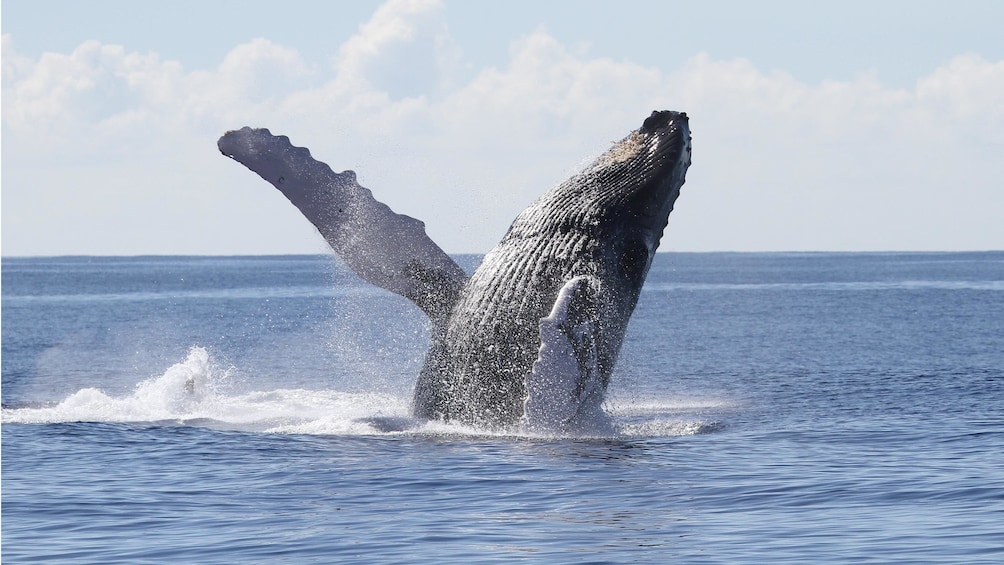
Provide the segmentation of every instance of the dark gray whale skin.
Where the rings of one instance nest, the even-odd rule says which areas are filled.
[[[416,387],[414,406],[416,415],[502,427],[513,424],[521,416],[525,391],[524,378],[536,360],[540,343],[538,321],[547,315],[564,283],[579,275],[589,275],[597,282],[595,339],[601,380],[605,388],[618,355],[624,333],[690,163],[691,139],[686,113],[654,112],[641,126],[582,171],[549,191],[517,217],[502,240],[484,259],[460,293],[449,320],[443,341],[432,346]]]
[[[221,152],[245,165],[279,189],[316,227],[342,259],[365,280],[406,297],[427,313],[432,323],[432,343],[414,391],[413,414],[418,417],[454,421],[500,430],[519,423],[527,395],[526,382],[541,349],[540,326],[565,284],[578,276],[587,282],[576,287],[567,332],[583,374],[596,371],[604,389],[610,378],[628,322],[691,162],[691,137],[686,113],[664,111],[652,113],[644,123],[591,164],[538,199],[515,219],[504,238],[485,258],[470,278],[426,236],[422,222],[393,212],[357,183],[354,172],[335,173],[325,164],[314,160],[306,149],[292,146],[287,138],[248,128],[229,132],[218,140]],[[588,338],[572,338],[571,325],[589,326]]]

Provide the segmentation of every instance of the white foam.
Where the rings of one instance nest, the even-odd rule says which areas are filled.
[[[215,385],[227,377],[226,371],[220,371],[210,360],[208,352],[202,348],[196,347],[191,349],[185,361],[172,366],[161,376],[139,382],[131,395],[124,397],[113,397],[96,388],[86,388],[72,394],[57,404],[40,408],[4,409],[2,421],[16,423],[47,423],[77,421],[116,421],[120,422],[153,421],[186,417],[209,417],[204,414],[216,396],[214,392]]]
[[[2,423],[38,424],[72,422],[170,423],[267,433],[326,435],[368,435],[413,434],[464,437],[641,437],[691,435],[708,431],[715,425],[700,416],[702,412],[730,406],[725,402],[706,400],[673,400],[647,399],[643,401],[608,403],[605,410],[610,416],[610,426],[543,434],[538,430],[488,430],[459,424],[420,420],[410,417],[410,390],[400,396],[384,393],[294,389],[231,393],[231,368],[219,366],[205,348],[193,347],[184,360],[168,368],[162,375],[138,382],[130,394],[115,397],[97,388],[84,388],[51,405],[39,407],[3,408]]]

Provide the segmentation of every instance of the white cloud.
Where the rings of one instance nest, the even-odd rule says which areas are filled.
[[[306,74],[307,70],[298,53],[294,50],[277,45],[266,39],[259,38],[235,48],[228,53],[219,67],[220,77],[232,81],[240,91],[250,94],[259,94],[262,88],[267,88],[299,75]]]
[[[1004,114],[1004,108],[999,104],[1001,88],[1004,84],[1004,61],[989,63],[977,55],[969,54],[956,57],[950,63],[918,81],[918,96],[923,100],[938,101],[963,117],[971,117],[989,109],[997,116]]]
[[[394,98],[418,97],[436,93],[439,88],[448,84],[455,66],[459,64],[459,53],[448,33],[443,16],[443,4],[438,0],[390,0],[376,10],[371,19],[360,27],[358,33],[342,44],[335,62],[338,78],[342,82],[387,93]]]
[[[3,43],[4,253],[211,252],[317,251],[317,239],[298,217],[257,180],[214,152],[215,136],[248,123],[283,132],[337,169],[355,168],[366,185],[397,210],[426,220],[431,235],[451,251],[485,251],[497,240],[516,212],[583,161],[637,125],[656,108],[687,110],[695,137],[694,164],[670,228],[665,249],[893,249],[999,247],[1004,234],[992,211],[1004,208],[997,182],[1004,174],[998,154],[1004,129],[1004,63],[963,54],[918,80],[914,89],[887,88],[872,75],[811,85],[780,71],[764,72],[747,59],[717,60],[701,53],[671,72],[572,50],[541,28],[514,42],[506,66],[482,68],[466,81],[457,82],[458,50],[448,35],[440,2],[395,0],[383,5],[340,49],[334,71],[308,68],[296,51],[261,38],[234,48],[215,70],[191,72],[152,53],[131,53],[125,47],[86,42],[69,54],[48,53],[34,60],[18,55],[7,35]],[[135,216],[155,217],[160,230],[176,229],[176,245],[153,234],[138,237]],[[56,223],[82,234],[74,244],[44,237]],[[246,236],[218,237],[221,230]]]

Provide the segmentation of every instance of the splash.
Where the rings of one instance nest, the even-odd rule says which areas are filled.
[[[609,403],[608,410],[613,420],[617,421],[620,434],[625,437],[648,437],[685,436],[711,433],[722,428],[722,423],[707,416],[740,408],[736,403],[717,399],[677,398],[672,400],[650,399],[642,401]]]
[[[136,385],[131,395],[119,398],[110,396],[98,388],[84,388],[72,394],[57,404],[39,408],[4,409],[2,421],[14,423],[48,423],[74,421],[126,422],[168,420],[194,416],[210,410],[216,395],[214,391],[217,385],[227,377],[226,371],[221,371],[210,359],[209,353],[203,348],[193,346],[185,360],[172,366],[161,376],[142,381]]]
[[[397,396],[383,393],[361,393],[325,390],[285,389],[232,393],[232,369],[216,362],[204,347],[192,347],[184,360],[169,367],[162,375],[138,382],[129,395],[113,396],[97,388],[84,388],[53,404],[39,407],[3,408],[1,417],[4,424],[38,424],[72,422],[111,422],[168,425],[190,425],[222,429],[263,433],[323,435],[383,435],[408,434],[453,437],[508,437],[533,439],[561,437],[622,437],[691,435],[709,431],[707,422],[690,418],[695,406],[655,402],[608,405],[609,421],[604,427],[555,432],[521,428],[514,430],[486,430],[458,424],[418,419],[410,415],[410,395]]]
[[[97,388],[85,388],[50,406],[23,408],[4,408],[3,416],[4,423],[113,422],[194,424],[238,430],[285,433],[355,434],[379,431],[364,420],[368,418],[407,415],[407,403],[386,395],[288,389],[257,391],[241,394],[226,394],[232,371],[216,363],[204,347],[192,347],[185,360],[170,367],[160,376],[139,382],[130,395],[114,397]]]

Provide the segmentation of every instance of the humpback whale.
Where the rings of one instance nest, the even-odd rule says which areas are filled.
[[[281,191],[319,231],[334,251],[353,271],[368,282],[405,297],[427,314],[431,324],[431,344],[415,387],[412,410],[417,417],[458,422],[495,429],[527,428],[532,430],[571,431],[602,412],[601,404],[632,312],[691,162],[691,137],[686,113],[656,110],[642,124],[589,165],[539,198],[516,218],[499,244],[487,254],[470,277],[426,235],[423,222],[394,212],[358,183],[354,171],[337,173],[283,136],[273,136],[268,129],[243,128],[225,133],[217,142],[220,152],[246,166]]]

